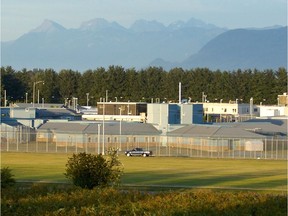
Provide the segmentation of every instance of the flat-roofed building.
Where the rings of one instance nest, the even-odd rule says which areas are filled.
[[[141,102],[98,102],[97,104],[98,110],[98,114],[102,116],[105,108],[105,115],[139,115],[142,113],[147,113],[147,103]]]
[[[211,122],[226,122],[241,121],[257,117],[259,116],[259,110],[258,106],[253,104],[243,103],[231,102],[233,103],[203,103],[203,106],[204,114],[206,117],[206,121]]]
[[[89,114],[87,113],[82,115],[82,119],[85,120],[114,120],[119,121],[142,122],[146,122],[147,108],[147,103],[141,102],[98,102],[97,105],[97,110],[98,110],[97,114]]]
[[[170,129],[171,125],[192,124],[199,124],[203,123],[203,108],[202,104],[189,104],[167,103],[150,103],[152,104],[148,104],[147,111],[147,123],[149,123],[157,125],[159,130],[160,130],[164,133],[167,133]]]

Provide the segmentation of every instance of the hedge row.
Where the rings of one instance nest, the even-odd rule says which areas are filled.
[[[236,215],[287,215],[287,198],[286,194],[281,194],[257,192],[239,192],[223,191],[201,190],[191,190],[163,192],[156,193],[125,190],[121,190],[113,188],[96,188],[92,190],[88,190],[70,187],[62,187],[58,186],[52,187],[38,184],[31,187],[18,187],[3,189],[1,195],[1,215],[66,215],[165,215],[227,215],[231,216]]]

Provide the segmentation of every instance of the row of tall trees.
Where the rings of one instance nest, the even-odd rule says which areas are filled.
[[[44,98],[45,103],[64,103],[65,99],[70,99],[77,96],[79,105],[86,105],[87,101],[87,94],[89,99],[89,105],[95,106],[97,102],[101,98],[105,98],[108,91],[108,101],[132,101],[137,102],[141,101],[150,102],[154,99],[158,98],[162,101],[178,101],[178,83],[182,82],[182,98],[191,99],[191,101],[202,101],[203,92],[207,95],[206,99],[211,102],[218,102],[222,99],[223,102],[234,101],[238,98],[238,102],[249,103],[250,98],[253,97],[255,103],[272,104],[276,104],[278,95],[287,91],[287,69],[283,68],[276,70],[266,70],[262,71],[256,70],[218,71],[212,71],[206,68],[200,68],[188,70],[184,70],[181,68],[176,68],[166,71],[159,67],[151,67],[139,70],[131,69],[126,69],[120,66],[111,66],[107,69],[103,68],[98,68],[94,70],[88,70],[82,73],[76,71],[64,69],[58,72],[52,69],[36,69],[30,70],[24,69],[17,71],[10,66],[6,67],[1,67],[1,103],[3,104],[4,95],[5,91],[8,102],[28,102],[32,102],[33,86],[35,86],[35,102],[37,102],[38,90],[40,99]],[[44,84],[38,81],[44,81]]]

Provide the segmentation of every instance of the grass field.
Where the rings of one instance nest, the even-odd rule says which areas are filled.
[[[130,157],[120,156],[120,160],[124,167],[124,174],[122,178],[123,185],[138,186],[177,187],[221,188],[251,189],[283,191],[286,192],[287,188],[287,161],[261,160],[243,160],[221,159],[201,159],[173,157],[149,157],[145,158],[139,157]],[[4,167],[8,166],[12,171],[17,181],[40,181],[63,182],[68,182],[64,176],[66,160],[72,155],[64,154],[14,153],[1,152],[1,166]]]

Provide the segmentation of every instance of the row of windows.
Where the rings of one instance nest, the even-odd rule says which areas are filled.
[[[249,113],[249,108],[242,108],[242,113]],[[226,108],[222,108],[222,110],[221,108],[222,112],[226,113],[228,109]],[[237,113],[237,109],[235,108],[233,108],[232,111],[233,113]],[[253,112],[258,112],[258,110],[259,109],[255,108],[254,107]],[[204,111],[207,112],[209,111],[209,108],[204,108]],[[214,113],[214,108],[210,108],[212,113],[213,111]]]
[[[140,140],[136,138],[138,137],[126,137],[126,142],[135,142],[135,143],[139,141]],[[111,143],[113,139],[113,142],[118,142],[120,141],[119,137],[113,137],[115,138],[109,137],[107,137],[107,142],[110,143]],[[151,142],[156,142],[156,137],[150,137],[150,140],[149,137],[145,137],[145,141],[146,143]],[[88,142],[92,142],[92,141],[91,137],[88,137]],[[97,138],[96,139],[97,141]]]
[[[222,108],[222,112],[226,113],[227,112],[227,108]],[[237,109],[235,108],[233,109],[232,110],[233,113],[237,113]],[[207,108],[203,109],[207,112],[209,111],[209,108]],[[214,108],[211,108],[211,112],[214,112]]]
[[[82,140],[83,138],[82,136],[78,137],[72,136],[61,136],[61,137],[54,134],[53,136],[53,140],[56,141],[56,140],[61,141],[59,140],[63,141],[67,140],[67,142],[72,142],[78,140]],[[135,142],[143,141],[143,137],[126,137],[126,142]],[[119,136],[114,136],[116,137],[107,137],[106,140],[108,143],[115,142],[120,142]],[[86,140],[89,143],[98,142],[98,138],[97,136],[95,137],[88,136]],[[151,142],[155,142],[157,141],[156,137],[144,137],[144,142],[148,143]],[[40,139],[49,139],[47,136],[47,134],[44,134],[38,133],[37,138]],[[102,139],[102,135],[100,139],[99,141],[103,140]],[[124,135],[123,137],[122,141],[124,139]]]

